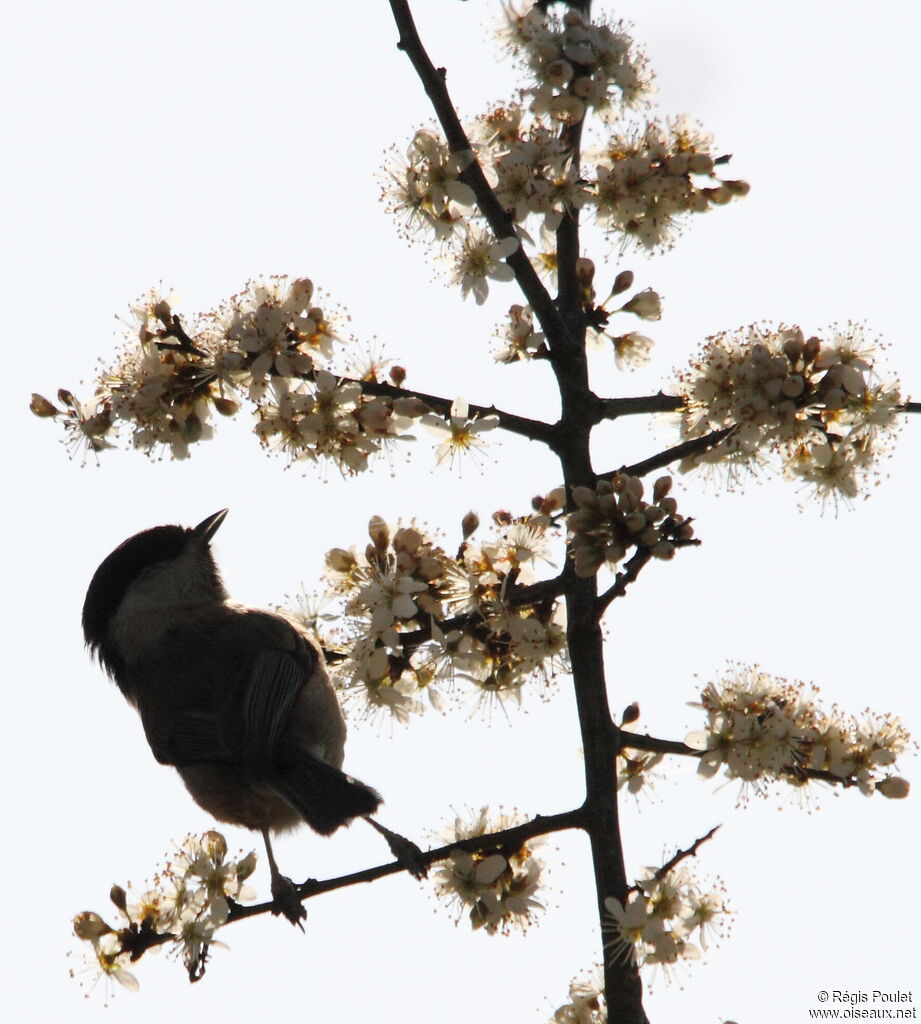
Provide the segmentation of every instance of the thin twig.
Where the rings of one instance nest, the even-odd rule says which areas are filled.
[[[652,557],[651,551],[641,547],[624,565],[624,569],[616,574],[615,581],[610,587],[596,598],[596,614],[600,618],[612,602],[619,597],[625,596],[628,586],[636,580],[639,574]]]
[[[712,828],[704,835],[695,840],[687,849],[677,851],[672,857],[655,872],[654,877],[657,881],[661,881],[678,863],[690,856],[696,855],[698,848],[705,842],[711,839],[722,826],[718,825]]]
[[[619,473],[640,477],[656,470],[664,468],[673,462],[691,456],[702,454],[714,447],[727,437],[734,428],[725,428],[679,444],[643,461],[599,474],[598,479],[610,479]]]

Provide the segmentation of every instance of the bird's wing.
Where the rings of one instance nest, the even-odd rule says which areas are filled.
[[[249,763],[268,764],[272,759],[296,698],[309,679],[314,667],[306,651],[297,654],[273,648],[261,650],[254,661],[244,692],[240,728],[240,756]]]
[[[241,762],[254,767],[268,764],[272,759],[296,699],[317,668],[318,654],[284,620],[264,612],[246,611],[244,625],[239,614],[215,622],[208,638],[215,646],[215,658],[209,664],[234,664],[234,653],[238,670],[232,678],[216,678],[206,671],[202,679],[200,663],[192,669],[172,663],[168,695],[160,685],[138,704],[148,741],[158,762],[177,766],[210,761]]]
[[[217,720],[214,715],[189,711],[172,716],[166,728],[160,719],[144,715],[142,709],[141,716],[147,740],[157,761],[163,764],[176,766],[227,759],[226,745],[223,741]]]

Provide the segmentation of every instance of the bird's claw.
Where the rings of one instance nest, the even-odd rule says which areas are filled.
[[[271,890],[273,901],[272,914],[277,915],[281,914],[290,922],[304,931],[303,922],[307,917],[307,912],[299,898],[297,888],[290,878],[280,874],[275,874],[272,879]]]

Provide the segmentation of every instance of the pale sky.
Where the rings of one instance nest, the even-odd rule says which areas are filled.
[[[210,308],[260,274],[306,275],[352,315],[351,329],[408,367],[410,387],[551,418],[557,413],[541,366],[498,367],[490,357],[494,327],[518,293],[497,284],[483,309],[441,284],[420,246],[406,247],[378,202],[378,170],[391,143],[402,147],[430,113],[381,0],[330,4],[72,3],[39,1],[7,11],[0,65],[5,106],[5,253],[9,370],[1,383],[13,450],[7,513],[8,680],[3,755],[8,814],[3,847],[5,1004],[12,1021],[183,1021],[293,1014],[316,1020],[544,1021],[600,953],[586,844],[577,835],[548,841],[549,909],[526,937],[493,938],[456,925],[425,885],[400,877],[310,900],[306,936],[267,916],[226,930],[203,981],[190,987],[181,966],[162,955],[138,963],[139,994],[119,993],[106,1011],[101,987],[88,1001],[67,975],[71,916],[89,908],[106,914],[111,883],[143,885],[176,839],[212,826],[173,773],[153,762],[134,714],[83,651],[78,616],[95,565],[127,535],[162,522],[193,524],[223,506],[231,510],[215,545],[233,596],[263,606],[317,584],[327,548],[364,543],[368,517],[422,521],[453,535],[465,511],[526,510],[530,496],[557,484],[553,462],[510,437],[460,476],[433,466],[429,442],[354,481],[265,458],[241,419],[179,465],[116,452],[82,469],[58,443],[59,431],[27,413],[29,392],[79,387],[116,348],[116,316],[152,284],[177,291],[187,314]],[[752,188],[749,198],[699,218],[666,257],[611,259],[665,296],[652,367],[625,376],[595,357],[596,385],[601,394],[653,394],[710,333],[763,319],[799,324],[809,333],[853,319],[887,342],[886,366],[917,399],[921,370],[914,318],[919,217],[914,190],[921,153],[914,121],[919,91],[918,12],[902,2],[737,4],[628,1],[600,6],[630,21],[657,72],[659,113],[698,117]],[[649,571],[608,619],[611,702],[616,709],[638,699],[648,731],[679,740],[700,723],[688,701],[732,659],[818,684],[828,705],[896,713],[921,736],[916,657],[917,502],[921,496],[921,422],[909,421],[872,497],[824,516],[786,481],[770,479],[731,495],[693,475],[675,480],[682,512],[694,516],[703,545]],[[737,788],[699,782],[683,761],[651,800],[625,803],[625,842],[630,873],[658,864],[718,822],[725,826],[694,864],[702,878],[722,877],[734,912],[732,934],[672,983],[656,978],[646,1007],[652,1022],[806,1022],[821,990],[912,992],[921,1001],[914,860],[920,837],[918,803],[818,790],[808,813],[786,793],[736,810]],[[574,704],[563,682],[551,699],[491,717],[429,714],[410,728],[353,721],[345,766],[385,794],[383,821],[426,844],[460,811],[500,805],[530,814],[574,807],[583,797]],[[419,0],[419,27],[464,116],[509,93],[519,79],[487,33],[499,7],[493,0]],[[389,859],[378,838],[358,825],[326,841],[304,830],[278,842],[280,864],[293,877],[328,877]],[[642,459],[675,439],[638,423],[612,431],[598,469]],[[258,848],[257,836],[227,828],[232,848]],[[586,253],[602,264],[603,242],[586,234]],[[264,899],[269,881],[262,863],[253,882]],[[904,758],[902,774],[917,778],[917,759]]]

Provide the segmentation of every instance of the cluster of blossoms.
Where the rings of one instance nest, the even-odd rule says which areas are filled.
[[[117,366],[100,374],[93,398],[80,403],[67,391],[58,392],[62,409],[40,396],[33,397],[32,409],[37,415],[62,418],[71,446],[97,452],[112,445],[108,439],[121,424],[129,428],[133,445],[151,456],[167,448],[175,459],[187,457],[190,444],[213,436],[213,414],[234,415],[245,398],[255,405],[257,434],[264,445],[287,456],[292,461],[330,459],[346,474],[366,469],[370,457],[392,442],[408,439],[407,426],[429,411],[423,403],[411,398],[366,395],[359,382],[344,381],[327,369],[336,349],[344,346],[333,317],[314,304],[311,280],[275,277],[252,284],[218,309],[202,316],[188,330],[173,310],[170,299],[151,291],[132,307],[134,323]]]
[[[616,313],[629,314],[646,321],[659,321],[662,315],[662,297],[650,287],[638,292],[617,308],[610,310],[606,307],[609,301],[632,287],[634,276],[632,271],[625,270],[618,273],[608,298],[599,305],[595,305],[595,291],[593,283],[595,272],[594,262],[582,256],[576,262],[576,272],[582,288],[582,304],[588,320],[586,338],[589,347],[604,347],[609,343],[613,348],[616,367],[621,370],[630,370],[649,363],[654,341],[647,336],[632,330],[616,335],[610,328],[611,316]]]
[[[586,577],[594,575],[604,565],[615,566],[623,560],[631,550],[661,559],[672,559],[678,547],[694,542],[691,522],[678,513],[676,500],[669,494],[672,482],[670,477],[661,477],[654,483],[652,502],[643,500],[644,486],[641,479],[624,474],[616,474],[610,479],[600,479],[594,488],[576,486],[571,492],[576,509],[567,516],[570,552],[577,576]]]
[[[611,317],[615,314],[629,314],[645,321],[658,321],[662,315],[662,298],[654,289],[647,288],[637,292],[621,305],[613,309],[607,309],[609,300],[632,288],[634,276],[631,270],[619,272],[607,299],[596,306],[596,294],[593,283],[595,272],[594,262],[584,256],[576,259],[576,272],[582,291],[582,304],[587,320],[586,340],[589,347],[597,348],[612,347],[618,369],[625,370],[648,364],[653,344],[653,339],[633,330],[616,335],[610,328]],[[533,311],[530,306],[515,304],[509,308],[507,322],[497,333],[502,345],[494,355],[495,361],[507,364],[547,356],[548,352],[543,333],[535,329]]]
[[[631,961],[640,967],[647,965],[660,965],[668,975],[670,969],[680,961],[699,959],[701,947],[706,951],[711,934],[720,937],[728,910],[722,886],[718,883],[705,891],[684,865],[677,865],[667,870],[647,868],[628,894],[624,905],[613,896],[604,900],[609,919],[608,928],[612,934],[606,945],[612,957]]]
[[[863,326],[850,323],[843,329],[832,329],[830,340],[805,336],[799,328],[751,327],[709,338],[689,368],[678,377],[678,390],[686,405],[681,418],[682,437],[690,440],[718,431],[728,431],[718,444],[682,462],[682,469],[728,460],[733,465],[756,466],[767,452],[778,457],[785,473],[812,486],[820,496],[856,497],[862,483],[873,476],[878,457],[885,452],[895,432],[902,399],[897,382],[883,383],[874,368],[875,346],[865,336]]]
[[[600,140],[580,167],[572,147],[579,135],[568,130],[592,111],[607,119],[645,103],[652,90],[646,62],[621,23],[592,22],[572,8],[560,17],[530,5],[523,11],[508,10],[504,42],[528,69],[533,81],[518,101],[495,105],[466,128],[471,148],[452,151],[437,128],[419,129],[404,152],[395,151],[384,174],[383,200],[408,239],[420,234],[437,242],[441,256],[451,265],[450,280],[482,304],[489,293],[489,281],[510,281],[513,272],[505,260],[522,244],[538,267],[552,276],[556,263],[554,233],[567,211],[587,209],[606,232],[646,252],[670,246],[687,217],[748,193],[746,182],[720,179],[717,169],[729,159],[715,155],[711,137],[686,117],[622,130]],[[466,172],[476,158],[500,204],[511,217],[517,234],[497,239],[486,226]],[[531,233],[539,223],[542,241],[535,244]]]
[[[566,144],[552,127],[513,104],[491,109],[469,129],[473,147],[501,205],[513,217],[519,235],[496,240],[473,207],[471,190],[459,177],[474,153],[451,154],[445,141],[432,129],[418,130],[404,157],[395,156],[387,170],[384,196],[388,211],[402,221],[406,238],[421,233],[439,242],[441,256],[451,264],[450,280],[481,303],[488,297],[489,281],[511,281],[512,269],[503,261],[521,245],[528,247],[540,270],[555,272],[555,254],[532,241],[527,222],[538,217],[543,238],[558,227],[566,209],[589,209],[605,232],[619,237],[623,245],[633,241],[644,251],[670,247],[689,214],[702,212],[749,192],[746,182],[717,178],[718,158],[711,153],[712,139],[685,118],[646,126],[641,133],[615,134],[590,154],[595,167],[594,177],[576,171]]]
[[[771,676],[756,667],[734,666],[723,678],[707,684],[695,706],[706,713],[705,729],[691,734],[686,741],[701,751],[698,773],[710,778],[722,768],[727,778],[741,780],[744,786],[764,795],[768,783],[780,780],[799,787],[816,778],[858,786],[865,795],[877,792],[889,798],[905,798],[909,789],[907,781],[890,773],[899,755],[910,745],[910,736],[898,718],[866,712],[861,718],[846,716],[835,708],[825,713],[817,703],[817,688]]]
[[[443,138],[434,130],[419,129],[403,155],[395,154],[386,170],[383,197],[388,211],[403,222],[402,232],[408,240],[420,233],[431,236],[441,247],[441,255],[451,264],[450,281],[461,286],[463,296],[472,294],[479,305],[488,297],[490,280],[509,281],[513,276],[512,269],[504,260],[519,248],[519,238],[512,236],[498,239],[482,224],[474,222],[474,196],[471,188],[460,180],[460,173],[475,159],[472,150],[452,154]]]
[[[548,1024],[606,1024],[608,1019],[604,988],[603,972],[600,967],[595,967],[588,976],[572,980],[569,989],[569,1001],[557,1008]]]
[[[536,920],[534,912],[543,909],[543,904],[534,898],[544,875],[544,865],[533,854],[531,849],[539,840],[532,839],[513,852],[469,852],[456,848],[438,870],[434,880],[437,893],[449,903],[458,905],[458,919],[466,911],[473,929],[483,928],[488,934],[508,934],[514,927],[524,931]],[[464,822],[459,816],[452,827],[444,831],[440,836],[445,845],[511,828],[525,820],[516,814],[501,813],[488,820],[488,807],[483,807],[472,822]]]
[[[724,205],[734,198],[746,196],[750,188],[746,181],[719,179],[717,172],[720,158],[713,155],[713,138],[683,114],[663,125],[653,120],[640,131],[629,131],[614,135],[598,150],[586,156],[595,163],[591,205],[600,226],[621,236],[624,244],[632,240],[647,252],[670,247],[681,230],[689,214],[707,212],[713,205]]]
[[[578,123],[589,109],[612,117],[623,107],[635,107],[645,102],[654,90],[652,75],[645,56],[636,46],[623,21],[608,23],[599,17],[592,21],[581,12],[570,8],[561,17],[541,10],[529,2],[521,11],[505,7],[506,23],[500,33],[505,43],[526,67],[535,83],[524,92],[531,97],[531,109],[564,124]]]
[[[326,648],[342,650],[345,659],[331,666],[338,685],[347,693],[360,694],[370,711],[385,708],[402,721],[423,709],[419,697],[424,693],[437,708],[443,704],[439,685],[461,679],[472,685],[477,697],[520,697],[521,688],[530,680],[551,681],[567,664],[564,626],[558,601],[542,596],[532,604],[518,598],[539,560],[546,560],[550,517],[543,511],[516,520],[504,513],[495,517],[496,534],[479,545],[470,540],[479,523],[475,515],[468,515],[462,524],[464,539],[454,557],[415,525],[390,528],[376,516],[369,524],[370,543],[362,550],[336,548],[327,553],[326,564],[331,596],[341,601],[337,635],[319,638]]]
[[[118,886],[113,887],[111,897],[119,916],[114,927],[94,912],[82,912],[74,918],[74,933],[91,946],[90,966],[96,978],[113,979],[129,990],[136,990],[139,984],[126,967],[163,936],[168,936],[182,959],[191,980],[197,980],[204,972],[216,930],[228,921],[231,903],[254,899],[255,894],[245,883],[256,867],[256,855],[252,852],[239,860],[229,859],[226,841],[220,833],[209,831],[200,837],[188,836],[161,872],[156,875],[150,888],[135,898]]]

